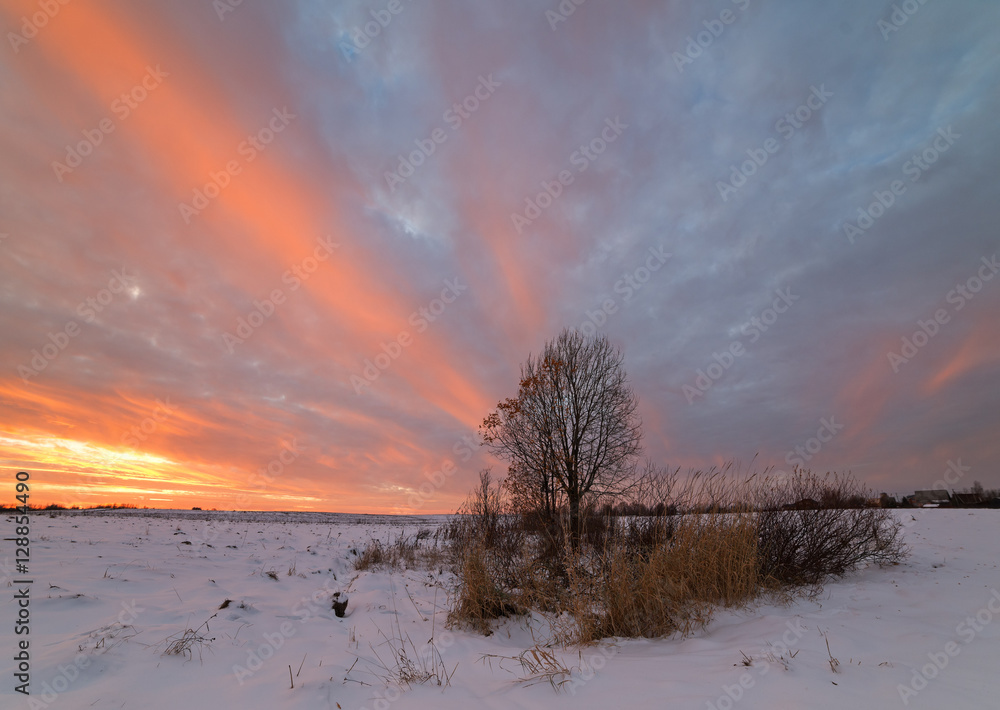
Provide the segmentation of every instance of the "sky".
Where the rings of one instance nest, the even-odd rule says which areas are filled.
[[[499,400],[515,395],[520,365],[565,327],[605,336],[623,352],[625,370],[640,399],[645,457],[661,466],[703,469],[737,459],[744,468],[850,472],[876,492],[1000,485],[1000,179],[1000,4],[987,0],[872,2],[454,0],[109,2],[0,0],[0,328],[0,465],[12,472],[29,471],[33,503],[371,512],[451,512],[485,467],[506,471],[477,441],[478,426]]]

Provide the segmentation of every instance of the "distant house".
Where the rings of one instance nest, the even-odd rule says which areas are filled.
[[[952,497],[953,504],[957,507],[976,507],[982,505],[986,502],[981,494],[977,493],[955,493]]]
[[[912,507],[943,507],[950,506],[952,502],[951,496],[947,490],[941,489],[933,490],[918,490],[913,495],[908,497],[907,500]]]

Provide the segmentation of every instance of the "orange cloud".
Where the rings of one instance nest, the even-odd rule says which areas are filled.
[[[989,327],[977,327],[964,339],[953,356],[935,373],[924,382],[922,389],[927,396],[937,394],[960,378],[986,365],[996,363],[1000,358],[997,333]]]

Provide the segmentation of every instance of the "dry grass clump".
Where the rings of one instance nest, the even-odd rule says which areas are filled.
[[[133,625],[116,622],[91,632],[87,642],[78,646],[79,653],[85,652],[104,653],[131,639],[140,633]]]
[[[201,650],[204,645],[213,642],[216,638],[207,636],[202,633],[203,628],[206,632],[210,629],[208,622],[217,615],[213,615],[196,629],[189,628],[178,634],[169,637],[165,640],[166,648],[161,655],[171,655],[184,657],[191,661],[194,650],[198,650],[199,660],[201,660]]]
[[[571,596],[582,607],[573,611],[579,625],[577,641],[590,642],[609,636],[630,637],[659,637],[679,631],[686,633],[709,622],[714,606],[743,606],[759,593],[760,586],[756,568],[757,537],[753,520],[749,514],[732,515],[682,515],[674,522],[671,536],[645,547],[627,535],[609,538],[604,549],[590,565],[578,565]]]
[[[414,537],[401,535],[394,541],[384,542],[379,539],[373,539],[358,553],[354,566],[359,571],[380,568],[396,570],[401,569],[423,567],[432,567],[441,563],[445,557],[445,552],[440,548],[438,535],[431,535],[429,530],[421,530]]]
[[[463,624],[487,635],[491,632],[491,622],[495,619],[525,612],[515,601],[523,596],[504,589],[494,579],[495,566],[491,566],[487,561],[489,551],[479,546],[475,546],[466,550],[460,559],[458,575],[463,583],[452,614],[453,618],[461,620]]]
[[[383,650],[383,655],[388,654],[388,660],[383,659],[376,648],[372,647],[378,670],[374,673],[387,685],[393,684],[403,687],[411,687],[415,685],[429,684],[446,687],[450,685],[450,681],[455,669],[448,671],[440,652],[431,638],[419,651],[408,635],[400,631],[394,631],[391,636],[383,635],[383,642],[379,645]]]
[[[445,530],[445,538],[449,546],[452,565],[460,582],[449,619],[458,626],[467,626],[488,635],[492,620],[525,612],[531,606],[541,603],[537,594],[532,593],[537,585],[538,570],[527,542],[531,539],[519,515],[510,510],[498,487],[494,486],[487,471],[481,474],[480,483]]]
[[[457,668],[457,664],[449,671],[445,664],[444,659],[435,642],[433,624],[430,639],[418,649],[408,634],[402,631],[395,605],[396,596],[394,587],[392,593],[393,611],[393,621],[390,625],[390,634],[386,635],[380,628],[379,633],[383,640],[376,646],[369,644],[375,662],[370,666],[373,673],[386,685],[394,684],[404,688],[427,683],[444,687],[450,686],[450,681]]]
[[[574,670],[579,670],[578,666],[570,668],[551,651],[537,645],[522,652],[516,656],[506,656],[495,654],[485,654],[479,659],[491,667],[495,661],[501,669],[516,675],[518,682],[528,686],[541,682],[548,682],[553,689],[557,691],[561,689],[564,684],[570,681]],[[520,665],[520,671],[513,671],[509,666],[515,664]]]
[[[677,473],[647,472],[634,488],[632,498],[618,504],[629,511],[627,515],[609,505],[595,506],[585,515],[581,549],[573,550],[563,520],[540,520],[536,510],[523,514],[514,509],[487,473],[446,531],[457,581],[449,622],[490,634],[494,619],[535,610],[557,615],[567,611],[573,622],[559,632],[560,640],[587,643],[609,636],[650,637],[689,632],[709,622],[716,607],[745,606],[765,593],[789,593],[842,575],[864,563],[892,564],[905,555],[898,521],[883,509],[857,506],[867,501],[866,491],[850,477],[821,477],[802,470],[780,479],[754,475],[742,478],[725,468],[680,478]]]

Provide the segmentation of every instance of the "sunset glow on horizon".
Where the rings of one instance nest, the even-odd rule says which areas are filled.
[[[945,481],[949,488],[1000,487],[1000,179],[998,4],[971,0],[957,7],[927,3],[898,28],[891,21],[893,3],[853,1],[819,7],[726,0],[707,4],[587,1],[565,15],[557,2],[202,2],[52,2],[0,0],[6,45],[0,55],[0,461],[5,469],[31,471],[32,505],[124,503],[151,507],[399,513],[452,513],[486,467],[505,471],[478,443],[477,427],[500,399],[515,395],[520,364],[566,327],[604,333],[624,352],[626,370],[639,398],[646,456],[662,466],[703,469],[736,459],[760,468],[850,471],[876,492],[907,493]]]

